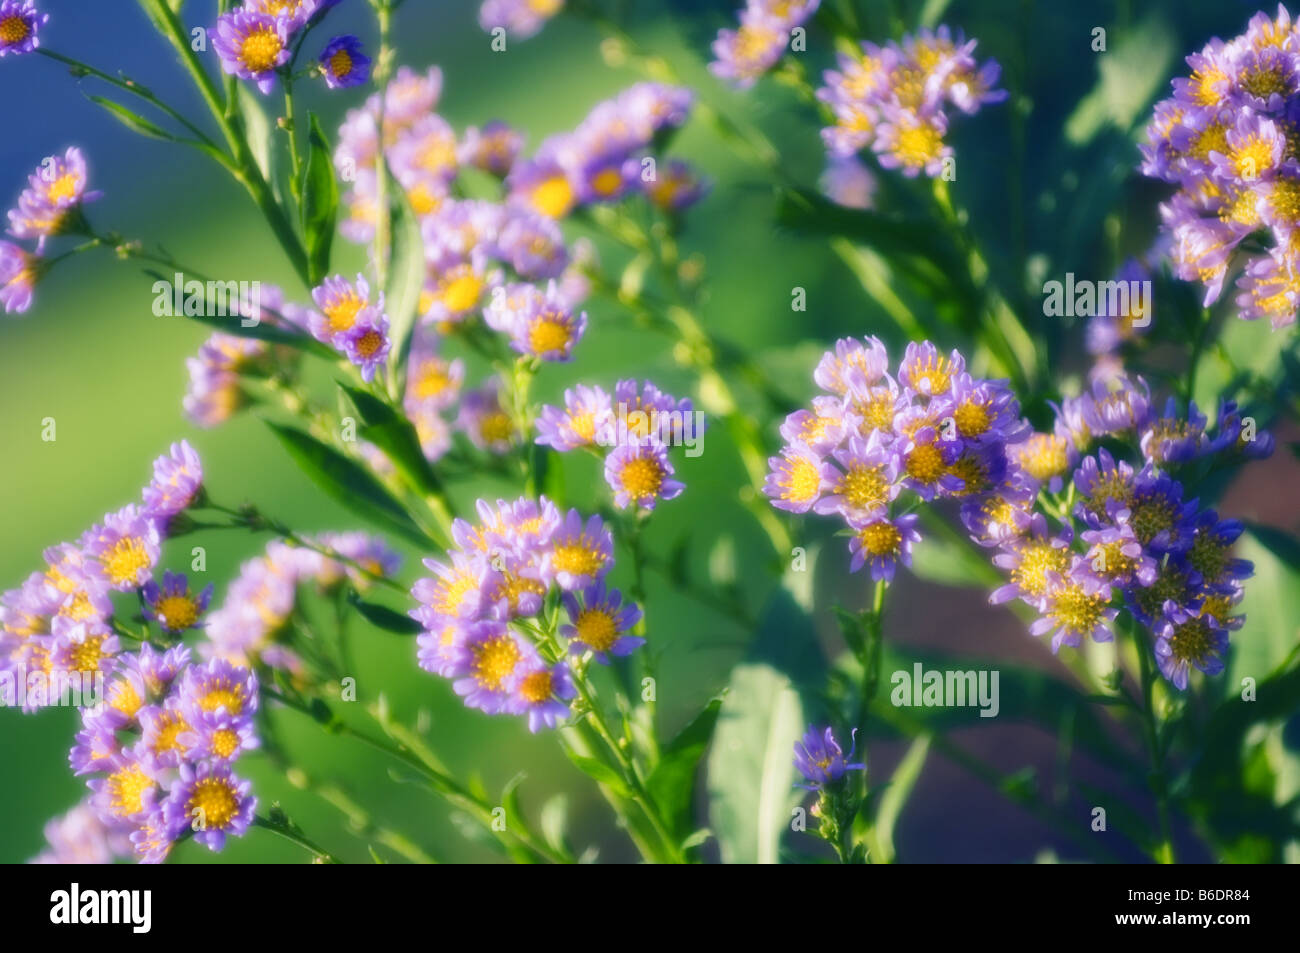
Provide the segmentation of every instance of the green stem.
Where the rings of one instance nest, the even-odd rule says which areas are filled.
[[[1156,801],[1160,838],[1152,857],[1160,864],[1174,864],[1175,860],[1171,831],[1168,802],[1168,786],[1164,755],[1160,749],[1157,718],[1154,707],[1154,695],[1153,690],[1157,675],[1149,647],[1144,643],[1137,625],[1129,626],[1135,649],[1138,653],[1142,691],[1142,716],[1144,732],[1151,763],[1149,782]]]
[[[340,863],[333,855],[321,848],[305,836],[297,826],[286,817],[268,818],[258,814],[254,819],[253,826],[267,830],[303,848],[313,854],[317,862],[335,864]]]

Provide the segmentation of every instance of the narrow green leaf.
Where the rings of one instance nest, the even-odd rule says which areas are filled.
[[[239,111],[244,120],[245,134],[253,159],[265,180],[276,190],[277,183],[274,174],[274,154],[271,121],[258,95],[253,92],[250,83],[238,82],[236,88]]]
[[[367,470],[338,451],[297,429],[267,421],[269,426],[301,469],[329,496],[358,515],[385,529],[399,534],[422,548],[429,546],[432,542],[411,519],[404,509]]]
[[[351,593],[348,600],[363,618],[378,628],[400,635],[415,635],[423,631],[423,627],[413,619],[388,607],[360,599],[356,594]]]
[[[117,102],[101,96],[86,94],[88,99],[103,108],[125,125],[140,134],[156,139],[175,142],[180,140],[154,123]]]
[[[369,392],[339,382],[340,389],[352,403],[361,418],[360,436],[382,449],[415,487],[425,493],[442,493],[442,486],[424,454],[414,427],[406,417],[399,414],[387,403]]]
[[[317,115],[309,113],[308,156],[303,168],[301,187],[301,222],[307,254],[310,280],[313,285],[322,281],[329,271],[330,256],[339,203],[339,191],[333,168],[329,141],[321,128]]]
[[[628,798],[631,794],[624,780],[619,773],[605,763],[593,758],[578,754],[566,748],[566,753],[571,761],[581,770],[594,780],[615,792],[619,797]]]
[[[679,837],[688,838],[693,828],[691,814],[697,769],[713,735],[725,693],[712,698],[698,714],[661,750],[659,760],[646,783],[647,789],[665,817]]]
[[[876,843],[876,862],[891,863],[895,857],[894,832],[899,817],[922,772],[929,750],[930,738],[928,734],[917,738],[895,770],[881,798],[877,811],[874,831]]]

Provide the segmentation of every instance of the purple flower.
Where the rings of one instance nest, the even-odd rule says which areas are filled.
[[[213,584],[209,583],[198,595],[191,593],[186,575],[168,570],[164,575],[163,586],[159,586],[151,579],[142,589],[142,597],[145,616],[158,622],[163,630],[169,633],[179,633],[199,625],[202,614],[206,611],[213,592]]]
[[[1195,614],[1170,601],[1165,603],[1163,611],[1154,628],[1156,639],[1154,650],[1159,668],[1163,676],[1180,690],[1186,690],[1191,667],[1213,677],[1224,670],[1223,654],[1227,651],[1229,639],[1227,629],[1212,616]]]
[[[328,87],[332,89],[347,88],[364,84],[369,79],[371,61],[362,51],[362,44],[358,37],[346,34],[333,37],[323,50],[319,57],[319,62]]]
[[[370,321],[375,312],[383,312],[383,296],[381,292],[377,305],[372,307],[369,302],[370,288],[363,275],[358,274],[355,284],[338,275],[326,278],[321,285],[312,290],[312,297],[320,312],[312,315],[311,324],[312,334],[319,340],[339,347],[344,335],[353,330],[356,325]]]
[[[465,130],[458,156],[461,161],[500,177],[508,175],[522,149],[524,136],[504,121],[494,119],[481,127],[471,127]]]
[[[530,38],[540,31],[546,22],[560,12],[565,0],[484,0],[479,11],[479,24],[484,31],[491,32],[497,29],[503,29],[516,38],[522,40]]]
[[[580,593],[565,593],[561,599],[570,622],[560,628],[560,634],[570,641],[570,651],[577,655],[590,650],[600,664],[607,664],[610,656],[626,656],[646,642],[644,638],[629,634],[642,617],[641,609],[634,603],[623,604],[619,590],[607,590],[604,581],[600,580]]]
[[[604,576],[613,565],[613,536],[599,516],[593,515],[584,522],[580,512],[573,508],[546,541],[541,571],[544,579],[552,579],[562,590],[573,591],[586,588]]]
[[[814,504],[814,510],[821,514],[838,513],[848,520],[864,517],[888,505],[898,494],[901,488],[897,481],[901,471],[899,456],[887,447],[879,431],[873,431],[866,440],[856,434],[850,436],[846,446],[832,451],[831,458],[837,466],[825,463],[821,471],[829,492]]]
[[[386,315],[369,308],[367,317],[356,322],[351,328],[336,339],[349,361],[360,369],[363,381],[369,382],[387,359],[391,349],[391,341],[388,334],[388,319]]]
[[[232,716],[252,716],[257,710],[259,702],[257,677],[250,669],[232,664],[224,659],[213,658],[204,665],[190,665],[183,673],[177,697],[181,707],[189,713],[192,721],[198,721],[203,714],[224,712]]]
[[[712,45],[714,59],[709,65],[710,71],[739,89],[747,89],[780,60],[784,53],[790,37],[788,26],[760,9],[746,8],[740,15],[739,29],[721,29]]]
[[[40,46],[38,33],[48,20],[48,15],[38,11],[33,0],[0,0],[0,58],[10,53],[17,55],[32,52]]]
[[[215,762],[202,762],[196,765],[182,764],[179,768],[179,779],[172,788],[163,808],[166,826],[177,836],[187,828],[193,830],[193,839],[213,851],[222,851],[228,836],[242,836],[252,823],[257,799],[251,793],[251,783],[232,774],[226,765]]]
[[[225,72],[256,83],[261,93],[266,94],[274,87],[276,70],[287,63],[291,56],[289,38],[292,28],[289,21],[240,8],[218,17],[213,44]]]
[[[912,546],[922,538],[915,527],[920,517],[916,514],[906,514],[890,519],[885,513],[878,511],[866,517],[852,519],[848,522],[854,532],[849,545],[851,557],[850,571],[855,572],[868,565],[872,580],[891,582],[899,564],[910,568]]]
[[[152,569],[159,559],[161,538],[156,522],[135,505],[130,505],[117,512],[105,516],[103,523],[92,527],[83,537],[80,544],[89,560],[88,567],[90,572],[114,590],[125,591],[140,587],[152,578]]]
[[[5,241],[0,241],[0,304],[6,313],[25,313],[30,307],[34,297],[35,286],[39,276],[39,258],[26,252],[18,245]]]
[[[485,557],[474,558],[458,551],[451,551],[449,564],[426,558],[423,563],[435,575],[417,580],[411,591],[413,598],[438,616],[452,619],[471,620],[478,617],[483,608],[481,593],[489,567]]]
[[[1052,651],[1057,652],[1062,644],[1077,647],[1089,636],[1099,643],[1114,639],[1111,626],[1119,610],[1109,607],[1111,592],[1109,584],[1091,572],[1090,564],[1081,556],[1076,556],[1065,573],[1048,570],[1045,574],[1047,585],[1039,607],[1042,616],[1031,625],[1030,633],[1037,636],[1052,632]]]
[[[855,749],[856,729],[850,734],[854,742],[849,753],[845,755],[833,734],[831,727],[818,729],[810,725],[803,737],[794,745],[794,765],[807,782],[799,786],[809,790],[818,790],[842,780],[848,771],[865,769],[865,763],[849,763]]]
[[[616,506],[621,509],[633,505],[649,510],[653,509],[658,501],[675,499],[686,486],[674,478],[675,471],[668,457],[666,448],[650,437],[632,440],[617,447],[606,457],[604,472],[606,481],[614,492]]]
[[[688,163],[679,159],[671,159],[659,164],[652,178],[647,179],[644,173],[637,176],[637,184],[652,204],[664,212],[672,214],[679,213],[703,199],[710,192],[710,182]]]
[[[143,492],[144,514],[164,521],[189,507],[202,494],[203,468],[198,454],[188,441],[183,440],[172,444],[167,454],[161,456],[154,462],[153,479]]]
[[[462,400],[457,419],[457,426],[465,432],[474,446],[499,454],[506,453],[518,438],[518,432],[513,420],[500,403],[500,383],[492,377],[482,387],[467,391]]]
[[[555,282],[551,280],[545,293],[530,285],[512,285],[485,310],[485,319],[489,326],[509,334],[511,347],[520,354],[542,360],[562,362],[571,360],[574,347],[585,332],[587,321],[586,312],[576,314],[560,297]]]
[[[198,713],[193,724],[188,724],[176,737],[176,742],[186,750],[188,759],[231,763],[245,752],[257,749],[260,743],[253,720],[245,716],[236,716],[224,710]]]
[[[564,390],[564,408],[547,405],[543,406],[536,422],[537,431],[536,444],[549,446],[560,452],[566,452],[585,447],[591,447],[601,442],[602,437],[613,424],[611,397],[600,387],[579,384],[574,388]]]
[[[159,768],[148,762],[132,749],[113,756],[104,777],[90,779],[87,784],[91,792],[90,802],[98,815],[105,823],[113,825],[142,818],[153,809],[160,793]]]
[[[493,714],[502,712],[509,705],[515,676],[531,647],[518,636],[502,621],[473,622],[467,626],[463,641],[454,648],[454,660],[451,667],[454,691],[463,697],[466,705]]]
[[[568,668],[563,662],[548,666],[531,646],[525,660],[512,675],[510,696],[503,710],[511,714],[527,714],[530,733],[536,733],[544,727],[553,728],[570,714],[568,701],[576,697],[577,691]]]

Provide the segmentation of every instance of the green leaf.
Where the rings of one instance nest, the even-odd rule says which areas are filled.
[[[874,829],[875,841],[874,860],[880,863],[892,863],[895,857],[894,832],[898,818],[921,774],[928,754],[931,739],[929,735],[922,735],[915,740],[895,770],[881,798],[877,809]]]
[[[390,229],[391,237],[391,254],[385,294],[385,307],[390,323],[390,339],[392,344],[389,360],[390,369],[394,371],[406,363],[424,281],[426,268],[424,245],[418,220],[401,188],[393,188]],[[397,184],[390,171],[384,170],[391,185]]]
[[[571,761],[581,770],[598,783],[609,788],[620,797],[629,799],[632,795],[622,776],[610,766],[599,760],[576,753],[566,747],[566,753]]]
[[[329,496],[358,515],[385,529],[399,534],[418,546],[426,549],[433,541],[425,535],[391,494],[362,466],[311,436],[297,429],[267,421],[269,426],[301,469]]]
[[[415,635],[423,631],[423,627],[413,619],[388,607],[360,599],[354,592],[349,595],[349,602],[363,618],[378,628],[400,635]]]
[[[308,156],[303,168],[300,190],[301,200],[301,221],[307,254],[310,280],[313,285],[322,281],[329,271],[330,255],[339,204],[339,191],[333,168],[331,148],[315,113],[309,115]]]
[[[1240,691],[1242,677],[1253,677],[1257,684],[1276,671],[1300,641],[1300,564],[1295,537],[1273,528],[1251,525],[1237,544],[1238,555],[1254,564],[1254,576],[1246,582],[1244,599],[1238,609],[1246,616],[1242,628],[1231,637],[1232,651],[1224,683],[1225,690],[1232,694]]]
[[[721,707],[708,764],[708,782],[711,822],[725,863],[778,863],[780,842],[796,802],[792,748],[803,730],[803,705],[789,677],[765,662],[741,663],[733,672],[728,694]]]
[[[366,391],[340,382],[338,386],[351,402],[361,418],[360,436],[380,448],[417,489],[426,494],[443,492],[442,486],[422,450],[418,435],[409,419],[399,414],[385,401]]]
[[[676,834],[684,840],[693,830],[691,814],[697,769],[713,735],[725,693],[712,698],[698,714],[661,750],[659,760],[646,783],[649,793]]]
[[[569,852],[566,839],[568,820],[568,800],[565,794],[561,793],[553,796],[544,803],[539,814],[539,826],[546,843],[555,850],[565,854]]]
[[[245,134],[252,157],[264,179],[276,190],[277,183],[274,174],[274,154],[271,123],[258,95],[253,92],[250,84],[238,81],[235,85],[240,113],[244,119]]]
[[[148,137],[168,141],[180,141],[175,137],[152,122],[119,103],[101,96],[86,94],[88,99],[100,106],[129,128],[138,133]]]
[[[1100,76],[1097,85],[1076,107],[1064,126],[1068,142],[1081,146],[1090,141],[1109,123],[1127,135],[1167,82],[1174,55],[1173,33],[1165,23],[1154,17],[1123,31],[1112,31],[1109,35],[1110,45],[1106,52],[1094,56]],[[1083,37],[1081,43],[1089,43],[1091,38]]]

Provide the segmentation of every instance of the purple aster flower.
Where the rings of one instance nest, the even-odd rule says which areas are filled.
[[[843,396],[849,394],[852,384],[861,389],[870,388],[888,378],[888,355],[884,345],[878,338],[872,336],[862,340],[851,338],[837,340],[833,352],[827,352],[819,362],[814,372],[814,381],[826,392]]]
[[[527,714],[530,733],[536,733],[544,727],[553,728],[569,716],[569,701],[578,695],[567,666],[563,662],[551,665],[546,664],[530,645],[529,650],[511,678],[510,696],[502,710],[511,714]]]
[[[882,508],[896,498],[901,488],[898,482],[901,466],[898,455],[885,445],[884,439],[878,431],[873,431],[867,439],[855,434],[849,437],[847,445],[832,452],[831,459],[835,465],[824,463],[821,470],[828,493],[814,504],[814,510],[821,514],[839,513],[847,520],[864,518]]]
[[[849,546],[851,556],[850,571],[857,572],[865,566],[869,567],[871,578],[876,581],[892,581],[899,563],[910,568],[912,546],[922,538],[915,527],[920,517],[916,514],[905,514],[892,519],[883,511],[879,510],[866,517],[850,519],[849,524],[853,531]]]
[[[203,665],[190,665],[182,674],[177,697],[181,706],[193,721],[197,721],[204,713],[224,712],[233,716],[252,716],[259,707],[258,681],[251,669],[235,665],[223,659],[213,658]]]
[[[109,709],[92,709],[82,710],[82,729],[75,734],[73,747],[69,753],[69,763],[75,776],[112,771],[114,762],[124,751],[117,733],[117,725]]]
[[[608,429],[612,427],[613,416],[610,396],[600,387],[580,384],[564,391],[564,408],[543,405],[536,422],[538,435],[535,442],[540,445],[549,446],[560,452],[598,445]]]
[[[32,52],[40,46],[39,31],[48,21],[48,15],[38,11],[33,0],[0,0],[0,58],[11,53],[18,55]]]
[[[835,203],[848,208],[861,209],[871,209],[874,205],[878,184],[875,176],[867,166],[854,155],[839,156],[831,155],[818,185],[824,194]]]
[[[1156,638],[1154,650],[1158,666],[1163,676],[1181,691],[1187,688],[1190,671],[1193,667],[1210,676],[1219,675],[1224,669],[1223,655],[1227,652],[1229,639],[1227,629],[1212,616],[1196,614],[1170,601],[1165,603],[1162,614],[1154,628]]]
[[[482,387],[467,391],[462,399],[456,423],[475,446],[499,454],[507,453],[519,436],[514,421],[501,405],[499,381],[492,377]]]
[[[493,253],[508,262],[521,277],[532,280],[558,278],[569,264],[569,257],[559,225],[552,219],[527,209],[512,209],[493,246]]]
[[[214,761],[228,764],[236,760],[244,753],[258,748],[260,743],[253,720],[245,716],[235,716],[224,710],[198,713],[194,723],[187,725],[176,737],[177,744],[186,750],[188,760]]]
[[[930,341],[920,342],[909,342],[899,367],[898,380],[904,387],[923,397],[934,397],[949,393],[955,378],[965,370],[965,359],[955,348],[946,359]]]
[[[509,174],[523,146],[524,135],[503,121],[494,119],[481,127],[469,127],[465,132],[459,149],[458,158],[463,162],[502,178]]]
[[[1038,609],[1043,615],[1030,626],[1030,633],[1036,636],[1052,633],[1052,649],[1055,654],[1062,644],[1077,648],[1087,636],[1100,643],[1112,640],[1114,634],[1111,626],[1119,610],[1110,607],[1111,591],[1109,584],[1092,572],[1090,563],[1081,556],[1075,556],[1066,572],[1045,571],[1047,586]]]
[[[489,32],[502,28],[510,35],[522,41],[536,35],[549,20],[560,12],[564,5],[564,0],[484,0],[479,10],[478,20],[482,30]]]
[[[142,864],[160,864],[165,862],[177,838],[168,826],[162,805],[157,805],[137,822],[128,837],[132,852]]]
[[[1139,542],[1154,553],[1183,553],[1191,543],[1195,527],[1194,521],[1198,511],[1196,501],[1184,502],[1182,485],[1163,472],[1155,471],[1148,465],[1136,477],[1132,499],[1128,507],[1131,512],[1130,519]],[[1114,519],[1120,505],[1113,500],[1108,506],[1108,516]]]
[[[574,655],[590,651],[599,663],[608,664],[609,656],[627,656],[647,641],[643,638],[629,634],[642,618],[642,610],[634,603],[623,604],[620,590],[606,588],[603,579],[579,593],[565,593],[561,598],[570,622],[560,627],[560,634],[570,641],[570,650]]]
[[[362,52],[362,43],[358,37],[346,34],[333,37],[328,43],[319,56],[319,62],[328,87],[334,89],[354,87],[365,83],[369,80],[371,59]]]
[[[486,615],[490,618],[504,620],[533,616],[540,612],[548,588],[533,554],[522,548],[496,549],[489,554],[488,567],[481,589]]]
[[[587,588],[604,576],[613,565],[613,536],[599,516],[593,515],[584,522],[580,512],[572,508],[546,542],[541,569],[543,578],[554,581],[562,590],[571,591]]]
[[[1160,466],[1187,462],[1203,454],[1210,444],[1205,432],[1207,417],[1199,412],[1194,401],[1190,403],[1185,416],[1179,412],[1176,399],[1169,397],[1162,416],[1153,416],[1141,434],[1140,445],[1144,456],[1149,463]]]
[[[786,49],[790,35],[787,25],[760,10],[746,8],[740,15],[739,29],[721,29],[712,45],[714,59],[709,65],[710,71],[739,89],[747,89],[780,60]]]
[[[356,322],[351,329],[339,336],[336,341],[350,361],[360,369],[363,381],[369,382],[387,359],[391,349],[391,341],[388,334],[388,320],[387,315],[369,308],[366,317]]]
[[[1099,529],[1086,530],[1081,533],[1081,540],[1089,546],[1085,554],[1085,560],[1097,576],[1114,586],[1124,587],[1136,584],[1146,587],[1153,584],[1157,575],[1157,562],[1142,548],[1129,521],[1129,511],[1121,510],[1115,513],[1116,523]]]
[[[848,434],[857,432],[860,422],[856,415],[846,412],[846,405],[842,398],[823,396],[813,399],[812,408],[796,410],[786,417],[779,431],[782,438],[791,444],[805,447],[819,455],[824,455],[842,444]]]
[[[359,324],[371,321],[375,313],[383,311],[383,293],[379,295],[378,302],[372,307],[369,301],[370,288],[363,275],[358,274],[355,284],[338,275],[326,278],[321,285],[312,290],[312,299],[321,311],[311,317],[311,331],[318,340],[338,346],[344,336]]]
[[[943,439],[941,432],[933,426],[927,424],[916,429],[912,436],[901,440],[898,451],[901,459],[905,485],[918,495],[922,500],[929,501],[939,494],[955,494],[965,489],[965,482],[950,469],[961,454],[962,441]]]
[[[143,586],[142,594],[145,616],[158,622],[163,630],[170,633],[178,633],[197,626],[210,601],[213,590],[211,582],[197,594],[191,592],[187,578],[184,573],[174,573],[169,570],[165,572],[162,586],[151,580]]]
[[[1190,544],[1183,555],[1187,564],[1196,574],[1202,586],[1218,592],[1230,592],[1238,588],[1239,583],[1252,575],[1255,568],[1250,561],[1231,556],[1231,549],[1244,531],[1244,524],[1237,520],[1220,520],[1215,510],[1205,510],[1196,517]]]
[[[218,853],[224,848],[228,836],[242,836],[252,824],[257,798],[251,794],[251,783],[234,776],[226,765],[215,762],[202,762],[194,765],[182,764],[179,768],[179,779],[172,788],[163,806],[166,827],[178,835],[188,828],[193,831],[193,840]]]
[[[428,114],[416,119],[391,148],[388,155],[389,161],[396,175],[401,178],[409,174],[416,177],[429,176],[443,185],[454,179],[458,171],[457,141],[454,128],[437,114]]]
[[[533,286],[523,285],[510,286],[506,295],[501,296],[501,306],[495,301],[485,312],[485,319],[490,326],[509,333],[511,347],[518,353],[542,360],[564,362],[571,360],[573,349],[586,331],[587,317],[585,312],[575,313],[560,296],[555,281],[550,281],[545,294]]]
[[[143,491],[144,511],[146,515],[164,521],[184,510],[197,500],[202,492],[203,474],[202,464],[198,454],[188,441],[183,440],[170,446],[169,452],[156,460],[153,469],[153,480]]]
[[[856,744],[856,729],[850,734],[853,741],[850,751],[846,756],[834,736],[830,726],[820,730],[811,725],[803,736],[794,746],[794,766],[808,783],[799,785],[807,790],[817,790],[840,782],[848,771],[860,770],[865,771],[865,763],[850,763]]]
[[[932,178],[940,175],[954,154],[953,148],[944,141],[948,124],[944,113],[937,111],[924,115],[908,109],[886,106],[882,111],[882,122],[877,126],[873,147],[883,168],[900,169],[907,178],[914,178],[923,171]]]
[[[1059,535],[1050,534],[1044,514],[1035,512],[1030,515],[1027,526],[1013,538],[1003,543],[1001,552],[992,558],[993,563],[1009,573],[1010,581],[992,592],[988,600],[993,604],[1001,604],[1017,598],[1041,610],[1051,585],[1052,574],[1060,575],[1070,568],[1072,532],[1068,526],[1064,527]]]
[[[290,32],[296,31],[317,15],[338,4],[342,0],[247,0],[244,6],[250,11],[275,17],[285,23]]]
[[[606,481],[614,492],[615,505],[621,509],[633,504],[646,510],[653,510],[657,502],[675,499],[685,489],[685,485],[674,478],[675,470],[669,460],[666,448],[652,438],[639,438],[619,445],[606,457],[604,473]]]
[[[437,107],[443,88],[443,74],[438,66],[433,66],[423,73],[419,73],[407,66],[401,66],[388,85],[384,106],[385,125],[392,123],[399,127],[408,126],[431,112]]]
[[[531,158],[516,163],[506,179],[511,202],[531,209],[555,219],[563,218],[571,211],[577,201],[577,193],[568,170],[561,164],[556,155],[559,143],[549,139]]]
[[[277,69],[287,63],[291,56],[289,37],[292,28],[289,21],[240,8],[218,17],[213,43],[226,73],[255,82],[260,92],[266,95],[273,88]]]
[[[159,559],[161,539],[157,523],[134,504],[104,517],[104,522],[91,528],[83,537],[80,544],[86,556],[90,558],[88,570],[114,590],[125,591],[140,587],[152,578],[152,569]]]
[[[180,738],[190,730],[186,715],[174,701],[169,699],[162,705],[147,705],[138,712],[138,721],[142,730],[142,736],[137,749],[157,766],[174,768],[184,761],[190,760],[186,745]]]
[[[36,864],[111,864],[122,851],[121,839],[114,827],[104,824],[90,805],[83,801],[64,814],[49,821],[43,831],[47,844],[47,848],[30,862]]]
[[[769,458],[768,463],[769,472],[762,491],[772,500],[772,506],[794,513],[806,513],[816,505],[830,484],[826,472],[827,466],[820,456],[806,446],[793,445],[782,448],[781,455]]]
[[[416,580],[410,592],[416,601],[429,608],[439,616],[463,620],[471,620],[478,617],[483,608],[481,593],[489,565],[484,557],[475,558],[458,551],[448,553],[450,564],[426,558],[423,563],[434,575]]]
[[[510,702],[511,690],[516,673],[521,667],[531,646],[519,638],[503,621],[483,621],[469,624],[460,643],[454,647],[454,661],[452,667],[453,689],[464,698],[466,706],[494,714],[502,712]]]
[[[161,792],[158,767],[143,759],[133,748],[113,756],[105,776],[91,779],[86,783],[91,792],[90,803],[103,822],[113,825],[142,818],[154,807]]]
[[[0,240],[0,304],[6,313],[25,313],[31,306],[40,270],[40,257],[26,253],[19,245]]]

